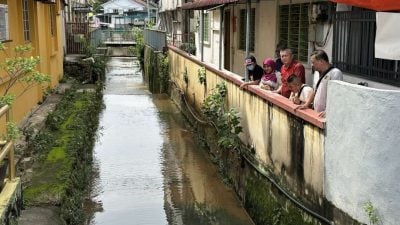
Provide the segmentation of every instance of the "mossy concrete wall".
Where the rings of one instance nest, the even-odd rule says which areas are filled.
[[[148,83],[149,89],[152,93],[167,93],[169,85],[169,77],[168,68],[165,68],[163,61],[165,55],[161,52],[154,51],[151,47],[145,45],[144,54],[144,63],[143,68],[144,76],[144,80]]]
[[[324,130],[310,122],[293,114],[285,107],[295,107],[290,105],[277,105],[254,93],[238,89],[241,78],[234,74],[227,74],[232,78],[230,80],[206,66],[206,85],[202,85],[198,80],[198,71],[203,65],[190,56],[184,57],[177,51],[169,50],[169,57],[171,70],[171,79],[178,87],[184,91],[187,99],[194,108],[199,112],[205,98],[218,83],[225,82],[227,89],[227,104],[229,108],[234,108],[240,113],[242,130],[241,139],[246,145],[251,146],[255,149],[255,156],[261,164],[271,169],[278,176],[282,178],[284,182],[297,196],[301,196],[312,205],[322,205],[323,199],[323,158]],[[282,101],[283,96],[270,95],[275,100]],[[188,76],[188,82],[185,82],[184,76]]]
[[[227,72],[229,77],[222,75],[209,65],[203,63],[175,49],[168,51],[170,63],[170,74],[173,85],[170,94],[190,120],[191,116],[182,100],[182,91],[190,106],[199,113],[204,100],[216,85],[221,82],[225,82],[227,89],[226,105],[230,108],[234,108],[240,113],[243,130],[241,137],[243,143],[254,149],[254,153],[248,152],[255,161],[259,168],[272,171],[271,176],[275,177],[293,195],[302,200],[303,204],[324,215],[325,202],[323,196],[323,168],[324,124],[316,120],[306,121],[308,115],[296,116],[288,103],[275,104],[267,99],[253,92],[238,89],[242,78],[234,74]],[[249,212],[257,224],[318,224],[320,223],[291,203],[280,193],[268,183],[267,179],[259,175],[251,165],[237,152],[224,152],[219,149],[215,139],[215,131],[211,128],[199,126],[198,129],[203,139],[210,148],[211,152],[219,161],[222,170],[241,198]],[[206,70],[206,84],[200,84],[198,77],[198,72],[203,66]],[[280,101],[281,96],[271,96]],[[199,124],[192,118],[193,124]]]

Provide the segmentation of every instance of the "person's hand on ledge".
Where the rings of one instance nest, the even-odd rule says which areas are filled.
[[[326,117],[326,113],[327,112],[323,111],[319,113],[318,116],[318,117],[325,118]]]
[[[298,109],[299,110],[310,108],[308,106],[303,104],[304,105],[299,105],[294,108],[295,113]]]
[[[242,83],[239,88],[242,89],[244,89],[247,85],[248,87],[248,83],[244,82],[246,83]]]

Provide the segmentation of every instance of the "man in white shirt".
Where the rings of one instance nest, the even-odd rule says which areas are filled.
[[[329,63],[329,59],[326,53],[322,50],[316,50],[311,55],[311,62],[313,67],[315,71],[319,72],[319,77],[318,81],[315,85],[314,90],[315,90],[314,105],[313,103],[314,110],[318,112],[320,117],[325,117],[326,102],[327,96],[327,92],[328,82],[331,80],[343,80],[343,76],[342,72],[338,69],[334,67]]]

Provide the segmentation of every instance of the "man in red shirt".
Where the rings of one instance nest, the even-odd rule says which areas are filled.
[[[281,84],[278,89],[273,92],[279,93],[289,99],[291,91],[288,87],[288,85],[287,80],[290,75],[294,74],[299,77],[303,84],[304,82],[305,84],[305,69],[303,65],[301,63],[294,59],[293,53],[291,49],[289,48],[283,48],[280,52],[281,62],[282,60],[283,65],[281,68]]]

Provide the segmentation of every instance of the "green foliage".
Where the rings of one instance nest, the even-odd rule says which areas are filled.
[[[368,202],[364,203],[363,208],[368,217],[370,224],[371,225],[376,225],[381,224],[381,220],[378,213],[376,208],[372,205],[371,201],[366,201]]]
[[[160,87],[162,93],[167,93],[169,85],[170,76],[169,71],[169,60],[168,55],[163,54],[159,54],[160,57],[159,62],[159,69],[160,67],[159,73],[161,81],[162,81],[160,85],[161,85],[161,89]]]
[[[205,85],[206,85],[206,71],[205,67],[200,67],[202,68],[198,69],[198,77],[200,84]]]
[[[0,106],[8,105],[12,105],[13,101],[14,103],[15,97],[15,96],[11,94],[5,94],[7,95],[0,96]]]
[[[184,71],[182,75],[183,75],[183,79],[187,86],[189,82],[188,71],[186,65]]]
[[[39,72],[36,68],[40,62],[40,57],[27,56],[27,54],[33,50],[32,46],[29,44],[26,45],[22,45],[16,46],[13,50],[14,56],[6,58],[3,62],[0,63],[0,68],[5,72],[6,76],[0,77],[0,82],[6,82],[4,90],[0,99],[0,105],[10,105],[16,97],[20,96],[28,90],[33,87],[37,85],[42,85],[46,84],[50,82],[50,76]],[[9,93],[14,85],[18,83],[24,86],[20,93]],[[4,52],[6,49],[5,44],[0,42],[0,51]]]
[[[227,149],[237,149],[240,145],[241,142],[238,136],[242,131],[242,127],[240,125],[240,118],[237,112],[233,109],[225,110],[225,99],[227,91],[226,85],[222,82],[223,83],[218,84],[211,94],[206,98],[202,107],[202,111],[209,121],[213,122],[216,126],[218,131],[218,144],[220,148]]]
[[[194,43],[183,43],[178,47],[182,50],[190,54],[195,55],[196,53],[196,47]]]
[[[132,30],[134,39],[137,45],[129,47],[128,50],[129,54],[134,55],[137,57],[142,64],[143,66],[144,58],[144,46],[145,48],[144,39],[143,30],[138,28],[135,28]]]
[[[102,108],[102,88],[100,84],[95,93],[89,92],[78,93],[74,88],[66,92],[54,112],[50,114],[46,121],[46,129],[40,133],[32,140],[29,148],[39,156],[40,166],[36,169],[31,181],[26,187],[24,191],[24,196],[26,200],[26,204],[32,205],[48,203],[60,205],[61,209],[61,216],[66,224],[84,224],[86,217],[83,207],[84,200],[88,195],[87,193],[92,172],[92,152],[99,120],[99,114]]]
[[[16,124],[17,123],[11,122],[7,122],[6,126],[7,134],[7,135],[6,139],[9,140],[16,140],[19,136],[20,134],[19,129]]]

